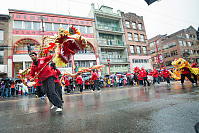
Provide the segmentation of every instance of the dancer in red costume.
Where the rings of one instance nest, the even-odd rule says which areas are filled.
[[[150,84],[148,80],[147,79],[147,74],[146,70],[142,67],[140,72],[142,76],[144,84],[144,86],[146,86],[146,82],[149,87],[150,85]]]
[[[43,87],[46,93],[49,100],[53,105],[51,108],[52,109],[56,107],[57,107],[57,110],[55,111],[62,111],[62,102],[60,98],[55,89],[54,76],[54,74],[50,68],[47,64],[47,62],[51,60],[53,56],[52,55],[42,58],[38,58],[36,53],[34,52],[33,52],[29,54],[33,62],[32,62],[30,70],[30,80],[31,82],[35,80],[34,79],[36,75],[37,72],[38,76],[38,80],[42,82]]]
[[[62,86],[60,84],[59,79],[59,75],[61,75],[61,73],[59,69],[57,69],[55,63],[51,63],[50,67],[51,65],[51,69],[54,74],[55,78],[54,83],[55,81],[55,89],[57,93],[62,101],[62,104],[64,102],[62,96]]]
[[[170,74],[168,70],[167,71],[165,67],[164,66],[162,73],[164,78],[167,82],[168,85],[170,85]]]

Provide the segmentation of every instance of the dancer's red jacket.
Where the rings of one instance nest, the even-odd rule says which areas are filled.
[[[70,85],[69,80],[68,78],[65,78],[65,86],[69,86]]]
[[[51,54],[50,56],[42,58],[38,58],[38,66],[37,66],[32,62],[31,66],[30,70],[31,69],[30,73],[30,77],[29,79],[35,78],[33,77],[36,76],[36,72],[37,73],[45,66],[48,61],[51,61],[49,60],[53,57]],[[51,70],[49,66],[47,65],[40,73],[38,76],[38,80],[40,81],[44,81],[45,80],[49,77],[54,75],[54,74]]]
[[[170,74],[168,70],[164,69],[162,72],[163,76],[166,78],[170,76]]]
[[[59,77],[58,77],[61,73],[59,69],[55,69],[57,70],[53,69],[53,67],[51,67],[52,72],[53,72],[56,79],[54,82],[56,83],[59,82]]]
[[[153,72],[153,77],[158,77],[158,72],[155,68]]]
[[[143,74],[139,73],[138,73],[137,77],[138,75],[138,80],[143,80],[142,75]]]
[[[82,76],[80,75],[78,75],[76,79],[77,84],[83,84]]]
[[[194,63],[190,66],[193,68],[198,68],[197,65],[196,61],[195,63]]]
[[[97,80],[97,76],[96,72],[93,72],[91,79],[93,81]]]
[[[141,74],[143,78],[146,77],[147,77],[147,73],[143,68],[141,71]]]
[[[181,69],[181,74],[187,74],[191,73],[189,69],[190,68],[185,67]]]

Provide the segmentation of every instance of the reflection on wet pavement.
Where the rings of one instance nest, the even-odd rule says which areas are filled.
[[[2,133],[15,132],[16,133],[26,132],[30,133],[37,132],[47,133],[62,132],[77,133],[75,132],[86,133],[126,133],[130,132],[145,133],[169,133],[173,132],[182,133],[194,133],[193,126],[199,119],[199,103],[198,105],[199,98],[198,96],[199,92],[198,87],[194,87],[188,82],[186,82],[183,88],[179,82],[173,82],[171,86],[167,86],[165,83],[148,87],[133,87],[113,88],[105,89],[100,92],[86,92],[82,95],[78,94],[74,95],[64,95],[64,104],[62,113],[58,113],[54,110],[50,110],[50,104],[48,100],[42,100],[38,98],[21,97],[17,98],[2,100],[0,102],[0,128]]]

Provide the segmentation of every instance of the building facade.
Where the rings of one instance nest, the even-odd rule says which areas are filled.
[[[122,23],[122,18],[120,10],[115,13],[113,12],[113,8],[105,6],[102,6],[98,9],[96,9],[94,4],[91,4],[91,10],[89,14],[89,16],[94,18],[95,20],[95,34],[98,44],[98,48],[97,46],[99,57],[100,63],[105,65],[105,66],[102,73],[103,75],[110,74],[120,73],[120,72],[124,73],[129,71],[129,62],[128,58],[127,47],[125,41],[125,36]]]
[[[8,60],[7,60],[8,58],[8,50],[11,49],[8,44],[8,33],[9,35],[8,28],[10,18],[9,15],[6,15],[0,14],[0,78],[2,78],[7,77],[8,73],[7,75],[8,70],[7,72]]]
[[[38,52],[39,48],[42,43],[42,37],[46,36],[58,34],[59,28],[68,29],[68,27],[73,25],[75,27],[80,31],[81,35],[87,38],[91,43],[95,43],[94,39],[94,35],[93,28],[94,19],[74,16],[63,15],[38,12],[26,11],[9,9],[10,20],[9,27],[9,32],[11,33],[9,36],[9,47],[13,47],[8,53],[9,56],[8,61],[8,77],[17,77],[17,72],[18,74],[19,69],[25,69],[30,66],[31,60],[28,54],[28,48],[32,51]],[[83,67],[90,67],[96,63],[96,57],[93,51],[90,50],[81,51],[74,56],[75,64],[76,68]],[[71,62],[65,67],[59,70],[64,71],[72,72]]]
[[[151,54],[152,59],[152,63],[153,67],[161,68],[164,67],[168,68],[172,68],[172,64],[171,66],[172,61],[176,59],[177,58],[184,58],[191,64],[195,62],[199,63],[199,45],[196,34],[196,30],[191,26],[186,29],[183,29],[170,35],[159,35],[150,39],[149,40],[149,54]],[[189,56],[185,56],[185,54],[187,55]],[[158,56],[159,54],[159,58],[158,60]]]
[[[151,60],[150,60],[151,58],[148,54],[147,50],[148,42],[145,28],[143,18],[142,16],[138,16],[134,13],[126,13],[122,12],[123,24],[125,34],[125,38],[128,49],[128,53],[130,64],[130,69],[132,73],[135,67],[142,67],[145,69],[152,69]]]

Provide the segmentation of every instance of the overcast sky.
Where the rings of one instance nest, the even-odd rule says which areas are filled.
[[[143,16],[148,39],[155,36],[159,34],[171,34],[179,30],[184,29],[192,25],[196,29],[198,29],[199,23],[199,0],[161,0],[152,4],[149,7],[144,0],[1,0],[0,14],[8,14],[8,9],[14,9],[31,11],[51,13],[61,14],[68,15],[76,16],[87,17],[91,7],[91,3],[95,3],[96,9],[102,5],[111,6],[115,12],[118,10],[135,13],[140,16]]]

